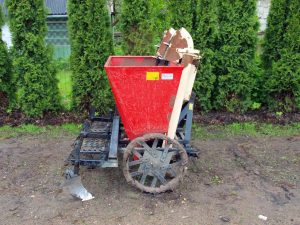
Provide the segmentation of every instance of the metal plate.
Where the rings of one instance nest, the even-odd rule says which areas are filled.
[[[108,123],[99,121],[94,121],[91,126],[90,131],[90,132],[101,133],[109,131],[109,127],[110,127]]]
[[[105,149],[106,143],[107,141],[102,139],[96,138],[84,138],[83,141],[80,151],[80,152],[85,153],[89,152],[90,153],[100,153],[104,151]]]

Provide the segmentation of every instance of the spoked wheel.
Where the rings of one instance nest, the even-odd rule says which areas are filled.
[[[188,160],[188,156],[182,145],[177,140],[173,140],[162,134],[156,133],[151,134],[147,134],[142,137],[138,137],[130,142],[125,151],[123,160],[124,164],[123,170],[126,180],[134,186],[143,191],[151,193],[157,193],[164,192],[168,190],[173,190],[182,178],[184,174],[186,165]]]

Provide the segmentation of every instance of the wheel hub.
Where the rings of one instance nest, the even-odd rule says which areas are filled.
[[[163,152],[161,151],[156,151],[156,153],[155,155],[151,154],[147,151],[144,152],[143,159],[144,163],[141,164],[139,168],[139,172],[143,173],[148,172],[148,175],[153,176],[154,176],[153,173],[159,173],[164,176],[166,172],[165,172],[164,168],[169,165],[173,155],[175,154],[172,152],[168,152],[168,153],[164,160],[160,160],[162,159]]]

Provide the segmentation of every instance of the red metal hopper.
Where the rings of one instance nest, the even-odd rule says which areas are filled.
[[[169,121],[172,111],[182,72],[183,68],[183,65],[171,63],[168,65],[156,65],[156,58],[149,56],[111,56],[108,59],[104,67],[107,73],[117,107],[124,125],[125,131],[130,140],[148,133],[165,133],[168,131]]]

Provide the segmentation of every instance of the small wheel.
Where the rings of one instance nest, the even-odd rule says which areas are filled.
[[[134,186],[143,191],[151,193],[159,193],[174,189],[182,178],[183,177],[188,160],[188,156],[182,145],[177,140],[173,140],[162,134],[156,133],[151,134],[147,134],[142,137],[138,137],[130,142],[124,152],[124,156],[123,160],[124,164],[123,170],[126,180]]]

